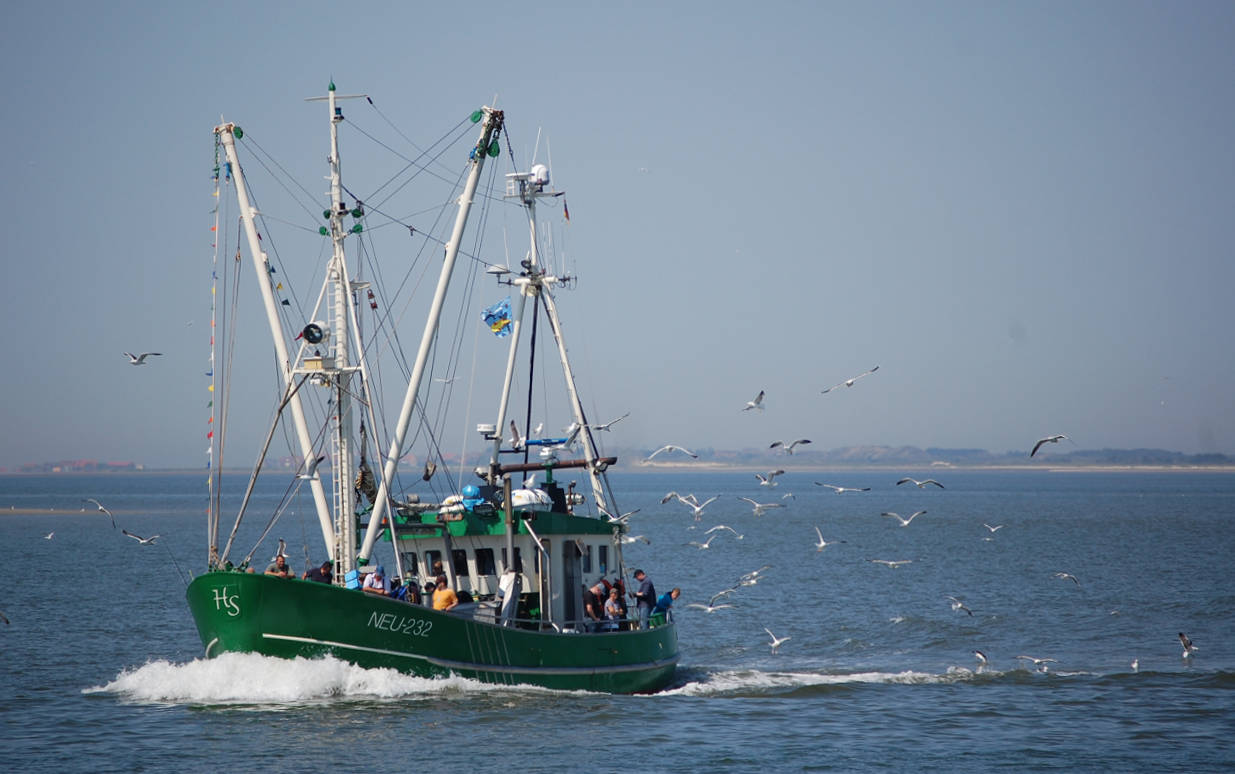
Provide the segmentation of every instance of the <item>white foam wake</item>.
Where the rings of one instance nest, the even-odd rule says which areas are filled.
[[[243,704],[269,705],[292,704],[337,699],[384,699],[418,697],[436,697],[448,694],[490,691],[499,688],[457,677],[430,679],[412,676],[388,669],[367,669],[330,657],[318,659],[282,659],[253,654],[225,653],[216,658],[177,663],[160,660],[122,671],[115,679],[105,685],[85,689],[83,693],[108,693],[139,702],[183,704]]]

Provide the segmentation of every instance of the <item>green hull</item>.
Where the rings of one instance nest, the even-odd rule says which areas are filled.
[[[531,630],[495,624],[325,584],[230,571],[201,574],[190,583],[186,596],[208,658],[227,652],[248,652],[284,658],[333,656],[367,668],[381,667],[426,677],[458,675],[488,683],[536,685],[554,689],[622,693],[652,692],[670,685],[678,658],[676,628],[671,622],[648,630],[593,634]]]

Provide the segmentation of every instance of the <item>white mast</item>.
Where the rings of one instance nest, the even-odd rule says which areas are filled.
[[[522,276],[512,281],[520,290],[518,309],[512,334],[516,339],[511,342],[497,425],[497,433],[490,459],[490,483],[495,484],[498,457],[504,426],[525,299],[539,295],[544,304],[554,335],[575,422],[584,447],[584,456],[592,485],[594,501],[599,508],[612,512],[611,505],[607,502],[601,477],[603,470],[598,464],[599,457],[579,398],[551,288],[562,280],[558,277],[546,274],[540,266],[536,221],[536,202],[538,198],[562,196],[563,192],[549,189],[549,173],[547,167],[537,164],[527,173],[512,173],[507,175],[507,198],[519,198],[527,209],[531,246]]]
[[[327,289],[327,306],[332,319],[330,341],[319,342],[333,348],[333,356],[304,362],[304,373],[322,376],[333,389],[337,420],[333,429],[331,464],[334,498],[333,538],[326,543],[334,563],[334,574],[340,583],[347,571],[353,569],[356,543],[352,520],[355,509],[355,493],[351,478],[354,465],[351,378],[358,368],[352,365],[350,358],[351,285],[347,270],[344,240],[349,232],[342,219],[350,213],[342,199],[341,164],[338,146],[338,125],[344,118],[336,100],[365,97],[365,95],[337,95],[333,81],[329,84],[327,96],[310,98],[306,101],[326,101],[329,110],[331,150],[329,159],[330,203],[329,220],[333,251],[326,275]]]
[[[223,146],[235,180],[240,213],[277,356],[285,390],[291,390],[293,374],[284,331],[279,317],[268,256],[262,249],[254,220],[257,210],[250,204],[242,170],[235,150],[235,138],[244,133],[232,123],[226,123],[214,128]],[[316,459],[299,392],[294,391],[289,401],[295,431],[302,455],[307,460]],[[310,484],[326,546],[333,545],[334,535],[329,508],[320,479],[313,479]]]
[[[380,523],[387,509],[389,497],[389,485],[393,480],[417,399],[421,381],[436,334],[444,301],[467,220],[486,156],[502,127],[504,116],[502,111],[486,107],[479,112],[482,124],[480,136],[471,153],[471,168],[463,192],[458,201],[458,210],[451,238],[447,244],[438,283],[409,382],[401,412],[384,466],[384,470],[359,555],[361,560],[367,560],[380,533]]]

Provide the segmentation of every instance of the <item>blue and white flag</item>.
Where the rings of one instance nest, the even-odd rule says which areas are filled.
[[[483,321],[497,337],[502,337],[509,335],[512,330],[510,296],[483,311]]]

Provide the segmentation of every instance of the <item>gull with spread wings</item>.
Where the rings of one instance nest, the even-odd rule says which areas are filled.
[[[857,380],[867,375],[872,374],[878,370],[880,366],[876,366],[854,377],[845,380],[821,391],[822,393],[826,393],[843,386],[848,387],[852,387]]]

